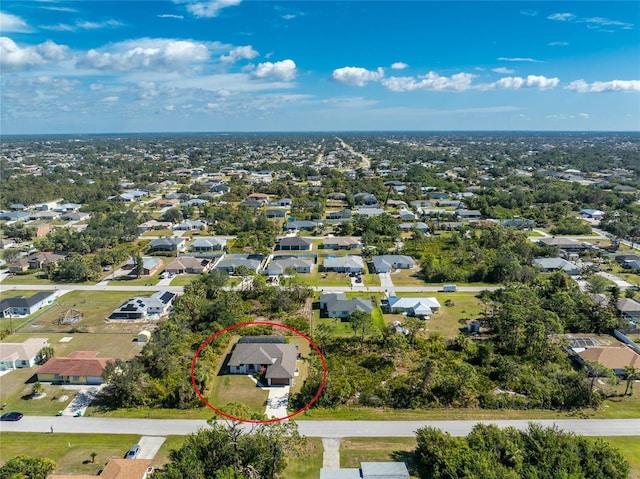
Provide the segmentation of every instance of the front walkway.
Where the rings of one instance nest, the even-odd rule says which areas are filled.
[[[328,438],[322,437],[323,451],[323,463],[322,467],[328,469],[340,469],[340,438]]]

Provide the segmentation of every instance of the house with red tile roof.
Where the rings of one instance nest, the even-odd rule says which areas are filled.
[[[50,359],[42,366],[36,370],[35,373],[39,382],[49,382],[71,384],[85,384],[98,385],[103,383],[102,374],[108,362],[113,362],[114,358],[97,358],[97,351],[76,351],[65,357],[55,357]]]

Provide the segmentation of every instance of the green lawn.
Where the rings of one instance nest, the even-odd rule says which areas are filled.
[[[75,329],[84,332],[121,332],[125,331],[134,332],[144,328],[144,325],[124,321],[120,323],[106,323],[105,320],[112,312],[116,308],[128,299],[137,296],[151,296],[151,292],[91,291],[73,291],[64,294],[58,298],[55,305],[47,310],[37,318],[32,320],[29,326],[21,329],[22,332],[35,332],[39,331],[56,332],[67,332]],[[79,322],[69,325],[58,324],[59,318],[70,309],[75,309],[81,311],[83,316]]]
[[[171,286],[184,286],[191,283],[193,281],[198,277],[198,275],[190,274],[181,274],[174,277],[171,282]]]
[[[9,285],[23,285],[27,284],[44,285],[49,285],[54,286],[56,283],[48,279],[42,275],[40,271],[34,271],[34,273],[17,275],[13,274],[9,275],[2,283],[3,287]],[[87,284],[96,284],[93,282],[82,282],[80,283],[73,283],[76,284],[82,285]]]
[[[164,237],[168,236],[170,237],[174,235],[174,234],[173,230],[167,229],[164,229],[160,230],[150,230],[145,232],[140,235],[142,237]]]
[[[340,449],[340,464],[342,468],[355,468],[359,467],[361,462],[396,461],[404,461],[407,457],[416,447],[416,438],[391,437],[379,438],[366,438],[348,437],[341,440]]]
[[[350,286],[351,283],[348,274],[344,273],[326,272],[319,272],[315,270],[311,273],[303,273],[298,275],[301,280],[310,286],[319,286],[323,287],[340,286]]]
[[[287,466],[282,475],[283,478],[299,479],[319,479],[320,471],[323,461],[323,446],[320,438],[307,438],[307,443],[300,452],[298,456],[290,458]]]
[[[0,451],[0,462],[4,462],[8,459],[17,455],[22,454],[39,457],[47,457],[54,460],[57,465],[55,473],[60,474],[83,474],[96,475],[111,458],[122,458],[130,446],[137,443],[141,436],[135,435],[74,434],[59,433],[50,434],[36,433],[15,433],[1,432],[0,437],[1,446]],[[95,462],[92,462],[90,454],[96,452]]]
[[[401,270],[397,270],[389,275],[392,281],[395,286],[424,286],[425,284],[424,279],[421,274],[419,267],[416,267],[412,269]]]
[[[238,402],[246,404],[251,410],[263,414],[265,411],[266,401],[268,397],[268,392],[258,387],[250,378],[245,375],[236,375],[227,374],[214,377],[207,399],[211,405],[223,411],[228,403],[233,402]]]

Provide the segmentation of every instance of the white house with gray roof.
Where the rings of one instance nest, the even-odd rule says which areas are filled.
[[[380,255],[372,257],[372,262],[375,273],[388,273],[395,269],[410,269],[415,266],[415,262],[413,258],[405,255]]]
[[[111,313],[108,319],[113,320],[139,320],[162,316],[168,313],[173,301],[177,295],[175,293],[167,291],[159,291],[148,297],[135,297],[129,299]]]
[[[274,276],[285,274],[286,270],[289,269],[293,270],[297,273],[310,273],[314,264],[312,261],[296,257],[275,257],[269,264],[266,270],[267,275]]]
[[[226,256],[221,258],[216,264],[213,269],[220,269],[226,271],[230,274],[234,274],[237,269],[241,267],[244,267],[251,271],[257,272],[262,262],[262,258],[254,255],[235,255],[233,256]]]
[[[352,273],[352,272],[361,273],[364,271],[364,265],[362,257],[353,255],[345,255],[347,256],[335,257],[333,258],[327,257],[324,262],[323,266],[325,271],[341,272]]]
[[[390,296],[388,299],[389,312],[394,313],[403,313],[409,316],[422,317],[428,317],[440,310],[440,304],[435,297],[408,297],[402,298],[394,296]]]
[[[327,317],[340,318],[347,318],[356,311],[361,311],[368,314],[372,313],[373,309],[373,306],[370,300],[356,297],[356,298],[347,299],[346,294],[341,292],[339,293],[325,293],[320,296],[319,301],[321,310],[325,313]]]
[[[555,257],[553,258],[535,258],[533,261],[535,266],[539,269],[544,272],[551,272],[561,270],[565,271],[568,275],[579,275],[581,270],[577,266],[570,262],[561,258]]]
[[[190,245],[189,249],[194,252],[204,252],[217,251],[225,249],[227,243],[226,239],[218,237],[196,237]]]
[[[245,338],[235,345],[228,363],[230,374],[247,374],[260,373],[266,379],[268,386],[292,386],[296,368],[296,362],[298,351],[296,346],[292,344],[261,342],[260,337],[255,338],[255,342],[241,342]]]

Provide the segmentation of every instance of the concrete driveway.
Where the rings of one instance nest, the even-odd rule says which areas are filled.
[[[287,410],[290,388],[290,386],[283,386],[281,387],[271,387],[267,388],[269,391],[265,413],[268,418],[283,418],[288,415]]]
[[[151,460],[153,459],[164,442],[166,438],[161,436],[142,436],[138,442],[140,446],[140,450],[138,454],[137,459],[147,459]]]
[[[77,416],[79,412],[83,417],[87,408],[95,398],[104,385],[99,386],[82,386],[78,387],[74,386],[65,386],[64,389],[67,390],[71,389],[79,391],[78,392],[69,404],[62,412],[62,416]]]

